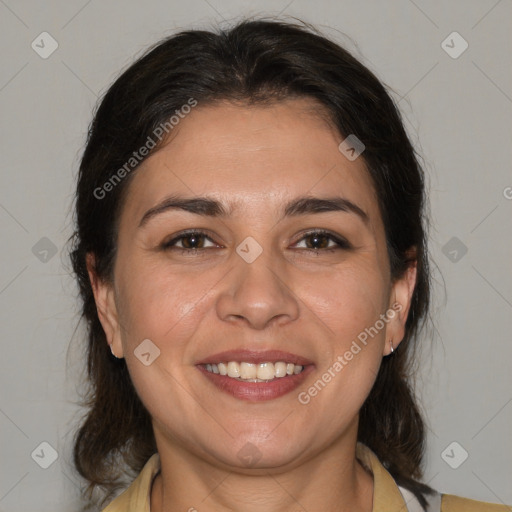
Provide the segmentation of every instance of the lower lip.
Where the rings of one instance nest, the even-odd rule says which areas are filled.
[[[313,371],[314,365],[307,365],[301,373],[275,379],[269,382],[248,382],[209,372],[203,367],[199,365],[197,367],[217,388],[238,399],[255,402],[270,400],[283,396],[297,388],[303,382],[307,375]]]

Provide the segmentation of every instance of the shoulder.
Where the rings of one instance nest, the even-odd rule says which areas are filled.
[[[139,474],[133,482],[101,512],[150,512],[150,498],[152,482],[154,478],[160,469],[160,458],[158,453],[154,453],[148,460]]]
[[[374,484],[374,502],[379,506],[374,510],[385,511],[415,511],[424,510],[411,491],[399,486],[372,450],[362,443],[358,442],[356,446],[356,458],[373,474]],[[448,494],[442,494],[436,491],[434,494],[425,496],[430,502],[429,512],[476,512],[512,512],[512,506],[494,504],[470,499]]]
[[[448,494],[443,494],[442,499],[441,512],[512,512],[512,506],[494,504],[470,499]]]

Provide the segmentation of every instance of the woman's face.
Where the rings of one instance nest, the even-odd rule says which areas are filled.
[[[384,229],[373,187],[362,158],[351,161],[337,148],[343,139],[317,115],[318,108],[313,101],[295,99],[265,107],[249,107],[223,103],[197,107],[172,130],[170,142],[142,163],[130,184],[120,219],[113,285],[92,279],[101,320],[116,355],[124,357],[137,392],[150,413],[159,447],[174,445],[208,462],[226,467],[289,467],[311,458],[343,438],[355,441],[358,413],[375,380],[382,357],[401,341],[414,279],[414,269],[396,283],[391,281]],[[230,375],[270,379],[279,372],[272,382],[252,382],[211,372],[223,370],[222,364],[206,369],[204,363],[226,363]],[[290,365],[303,362],[303,372]],[[183,203],[198,198],[210,201]],[[257,366],[266,362],[283,364]]]

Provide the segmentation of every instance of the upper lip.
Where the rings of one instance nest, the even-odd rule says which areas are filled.
[[[217,364],[221,362],[228,362],[232,361],[256,364],[268,362],[282,362],[291,363],[304,366],[313,364],[312,361],[299,355],[279,350],[269,350],[263,351],[244,349],[236,349],[217,353],[209,356],[197,362],[196,365],[207,364]]]

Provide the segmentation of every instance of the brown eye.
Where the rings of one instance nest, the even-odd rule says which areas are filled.
[[[183,247],[187,249],[192,249],[203,248],[206,236],[202,234],[189,234],[181,237]]]
[[[305,237],[306,243],[307,248],[314,249],[322,249],[328,247],[330,237],[324,234],[318,234],[314,233],[316,234],[311,234]]]
[[[206,234],[200,231],[189,231],[191,232],[182,233],[161,246],[165,249],[176,249],[186,251],[192,251],[200,249],[204,249],[217,246]]]
[[[331,251],[339,249],[350,249],[351,247],[347,241],[329,232],[320,230],[316,230],[305,234],[303,236],[293,247],[314,251],[327,250]]]

